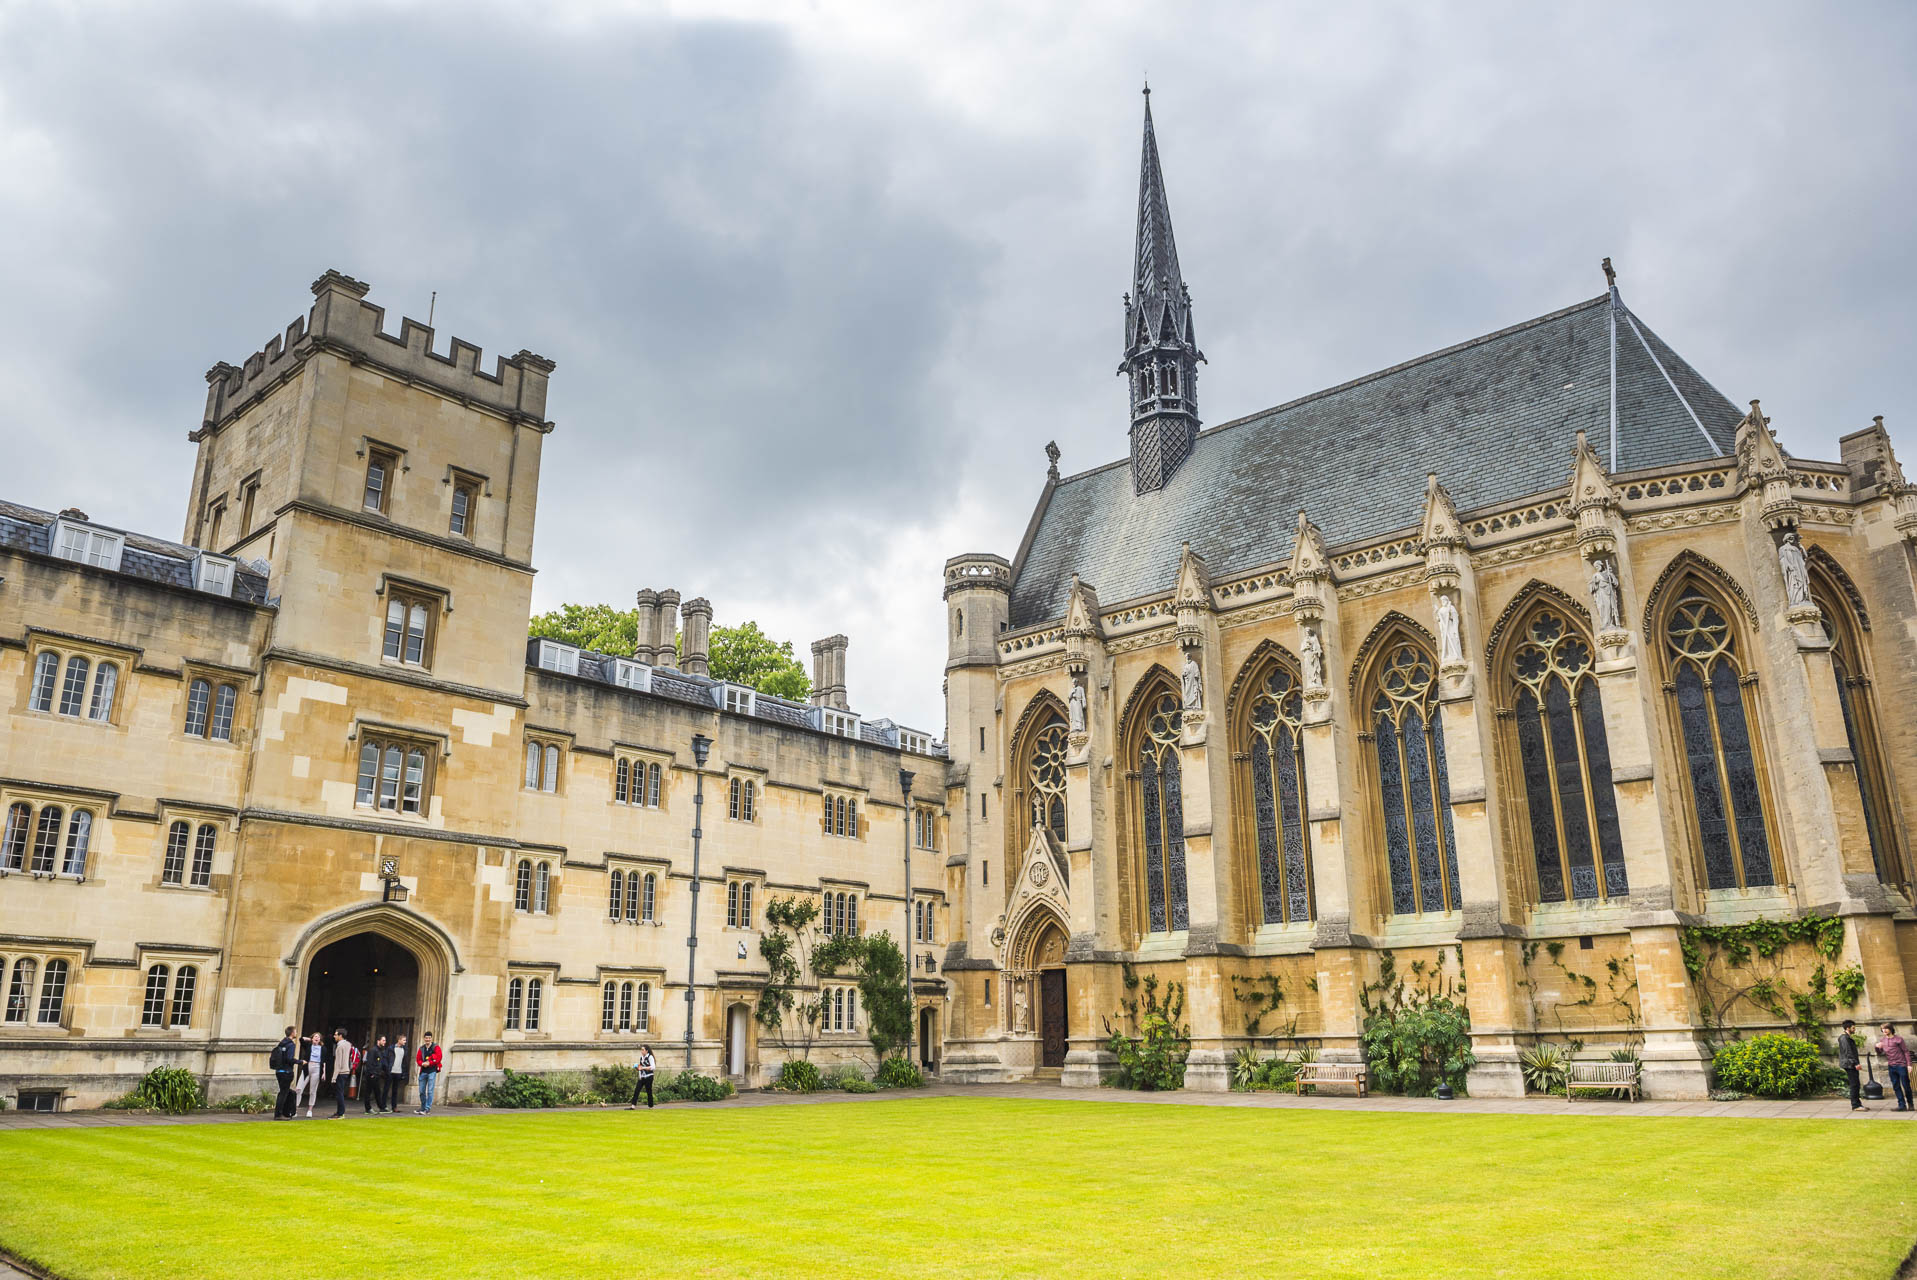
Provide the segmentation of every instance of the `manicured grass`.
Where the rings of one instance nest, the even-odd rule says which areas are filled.
[[[1887,1280],[1917,1234],[1917,1192],[1910,1165],[1917,1125],[1810,1121],[1431,1115],[940,1098],[770,1107],[716,1106],[454,1118],[0,1132],[0,1245],[74,1280],[209,1280],[378,1275],[521,1278],[747,1276],[1076,1277],[1290,1275],[1315,1278],[1604,1276]]]

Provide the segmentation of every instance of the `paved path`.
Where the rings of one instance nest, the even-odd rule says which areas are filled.
[[[1143,1093],[1113,1089],[1069,1089],[1055,1085],[1020,1083],[976,1086],[936,1085],[908,1093],[849,1094],[837,1091],[798,1096],[768,1091],[750,1092],[722,1104],[661,1104],[736,1107],[811,1105],[853,1105],[879,1101],[953,1097],[1072,1101],[1118,1105],[1207,1106],[1295,1110],[1553,1116],[1688,1117],[1890,1120],[1917,1123],[1917,1112],[1898,1113],[1889,1103],[1870,1103],[1864,1111],[1852,1113],[1845,1098],[1790,1101],[1642,1101],[1634,1103],[1581,1099],[1573,1103],[1559,1098],[1462,1098],[1451,1101],[1374,1096],[1362,1100],[1346,1095],[1298,1097],[1288,1093]],[[217,1112],[178,1117],[103,1110],[52,1113],[0,1112],[0,1130],[245,1123],[273,1123],[268,1116]],[[369,1115],[351,1103],[345,1115],[354,1122],[395,1123],[419,1121],[409,1110],[389,1116]],[[454,1105],[437,1108],[429,1120],[508,1114],[487,1108]],[[322,1107],[312,1122],[302,1118],[293,1123],[323,1123],[332,1113]]]

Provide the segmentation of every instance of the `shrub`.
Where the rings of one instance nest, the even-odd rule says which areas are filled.
[[[277,1093],[266,1088],[253,1093],[243,1094],[230,1097],[209,1105],[212,1110],[238,1112],[245,1114],[260,1114],[274,1109],[277,1102]]]
[[[1362,1042],[1372,1084],[1379,1092],[1416,1096],[1429,1096],[1440,1083],[1449,1083],[1458,1094],[1464,1093],[1466,1073],[1476,1060],[1470,1046],[1468,1014],[1462,1006],[1446,997],[1436,997],[1424,1002],[1395,1008],[1381,1007],[1373,1010],[1363,1023]]]
[[[665,1101],[677,1100],[699,1102],[719,1101],[730,1097],[736,1092],[730,1081],[704,1075],[695,1071],[684,1071],[668,1076],[662,1072],[654,1085],[659,1098]]]
[[[907,1058],[899,1055],[883,1059],[874,1078],[875,1085],[881,1088],[922,1088],[925,1082],[919,1068]]]
[[[1795,1037],[1776,1033],[1766,1033],[1744,1040],[1731,1042],[1717,1051],[1714,1061],[1715,1079],[1720,1088],[1767,1098],[1794,1098],[1809,1094],[1820,1082],[1822,1066],[1816,1047]]]
[[[1158,976],[1149,975],[1139,980],[1128,964],[1122,969],[1126,990],[1142,992],[1139,996],[1121,1001],[1122,1015],[1140,1030],[1135,1038],[1112,1028],[1108,1019],[1106,1048],[1116,1058],[1117,1068],[1111,1082],[1115,1087],[1151,1091],[1182,1089],[1190,1046],[1189,1027],[1181,1021],[1185,999],[1182,983],[1168,983],[1163,1000],[1158,997]]]
[[[846,1063],[832,1066],[821,1073],[821,1088],[854,1092],[869,1091],[857,1089],[855,1085],[870,1085],[860,1067],[854,1064]]]
[[[605,1101],[623,1103],[633,1096],[637,1083],[637,1068],[628,1064],[605,1065],[590,1068],[590,1076],[592,1091]]]
[[[553,1087],[558,1097],[557,1106],[585,1106],[597,1104],[604,1100],[594,1087],[588,1075],[584,1072],[569,1071],[550,1073],[543,1078]]]
[[[1520,1053],[1521,1070],[1527,1089],[1534,1092],[1550,1094],[1564,1093],[1567,1063],[1565,1056],[1555,1045],[1539,1044]]]
[[[1295,1057],[1280,1054],[1271,1058],[1260,1058],[1255,1048],[1249,1046],[1238,1049],[1233,1066],[1233,1088],[1242,1091],[1278,1091],[1294,1087],[1297,1074],[1306,1059],[1302,1055]]]
[[[110,1109],[159,1111],[168,1114],[185,1114],[205,1106],[205,1100],[197,1078],[189,1071],[176,1067],[158,1067],[147,1073],[136,1087],[122,1098],[106,1104]]]
[[[525,1109],[548,1108],[561,1105],[560,1091],[547,1078],[506,1069],[502,1080],[490,1082],[475,1093],[472,1100],[479,1105],[508,1109]]]
[[[861,1077],[856,1076],[845,1081],[840,1087],[844,1092],[859,1094],[875,1093],[879,1091],[879,1086]]]
[[[824,1087],[822,1076],[817,1066],[806,1060],[787,1060],[782,1066],[772,1087],[782,1091],[797,1093],[809,1093],[818,1091]]]

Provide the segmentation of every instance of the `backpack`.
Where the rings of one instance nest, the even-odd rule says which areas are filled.
[[[354,1047],[350,1049],[349,1070],[353,1072],[357,1072],[361,1066],[362,1056],[358,1048]]]

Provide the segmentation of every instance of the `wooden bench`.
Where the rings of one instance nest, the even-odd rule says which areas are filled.
[[[1300,1065],[1295,1081],[1297,1095],[1302,1096],[1308,1085],[1340,1084],[1354,1086],[1358,1098],[1367,1096],[1368,1081],[1366,1065],[1359,1063],[1327,1062],[1319,1061]]]
[[[1603,1061],[1572,1061],[1566,1064],[1565,1083],[1567,1101],[1574,1097],[1579,1089],[1608,1094],[1624,1092],[1631,1101],[1636,1101],[1638,1090],[1638,1065],[1633,1062]]]

